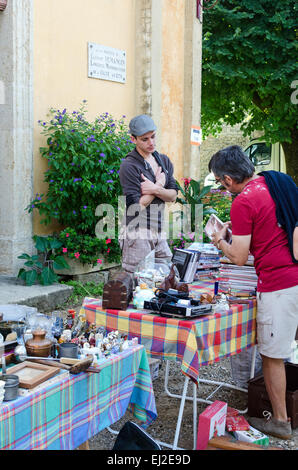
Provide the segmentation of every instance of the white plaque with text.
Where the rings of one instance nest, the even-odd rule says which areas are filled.
[[[126,82],[126,52],[122,50],[117,49],[89,42],[88,45],[88,77],[124,83]]]

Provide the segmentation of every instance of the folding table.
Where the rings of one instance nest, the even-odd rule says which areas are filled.
[[[147,427],[157,416],[153,389],[146,351],[142,345],[137,345],[125,350],[119,354],[111,356],[98,366],[100,373],[82,373],[57,380],[57,382],[35,391],[26,396],[18,397],[15,401],[3,402],[0,406],[0,450],[70,450],[75,449],[99,432],[120,419],[128,409]]]
[[[178,442],[185,400],[192,399],[194,404],[194,449],[196,442],[196,392],[199,381],[199,367],[214,363],[239,352],[256,344],[256,300],[252,299],[248,304],[235,304],[225,313],[217,313],[187,320],[160,316],[144,311],[137,311],[130,306],[126,311],[121,311],[109,309],[104,310],[101,305],[101,300],[87,297],[84,301],[80,313],[85,316],[88,322],[105,327],[107,331],[117,330],[121,333],[127,333],[129,338],[137,337],[140,344],[143,344],[150,357],[178,361],[181,365],[181,371],[186,377],[182,395],[177,396],[181,401],[174,442],[172,446],[162,442],[161,444],[176,449]],[[206,280],[191,285],[189,289],[198,290],[202,293],[210,292],[214,281]],[[194,398],[187,397],[187,389],[190,379],[194,383]],[[168,377],[168,367],[166,373],[166,388]],[[226,384],[218,383],[220,387]],[[227,386],[237,388],[231,385]]]

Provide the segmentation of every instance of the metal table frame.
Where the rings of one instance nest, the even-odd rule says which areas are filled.
[[[190,379],[189,377],[185,377],[182,395],[174,394],[170,392],[168,387],[169,375],[169,361],[166,361],[166,365],[165,380],[164,384],[167,395],[173,398],[181,399],[177,423],[175,433],[174,441],[172,445],[166,443],[160,442],[160,444],[171,448],[175,450],[180,448],[177,447],[179,438],[186,399],[193,402],[193,434],[194,450],[196,449],[197,431],[197,403],[200,402],[210,404],[212,404],[211,398],[219,389],[223,387],[240,391],[247,393],[247,389],[239,387],[226,383],[203,379],[199,379],[198,388],[194,382],[193,385],[193,396],[187,396],[187,392]],[[206,399],[197,398],[197,387],[198,389],[200,383],[204,383],[217,386],[217,387],[214,391],[210,393]],[[257,346],[254,344],[253,349],[252,360],[250,374],[250,378],[254,377]],[[242,414],[247,413],[247,408],[244,410],[237,410]]]
[[[175,433],[173,444],[166,443],[155,439],[158,444],[176,450],[186,450],[177,446],[178,444],[186,399],[193,402],[193,449],[196,450],[197,438],[197,403],[200,402],[210,404],[214,403],[210,399],[219,389],[223,387],[241,391],[247,394],[248,390],[228,383],[203,379],[199,379],[198,386],[193,381],[193,396],[188,396],[187,394],[190,378],[186,375],[184,382],[182,395],[174,394],[170,392],[168,387],[169,381],[169,365],[170,361],[166,359],[166,367],[164,384],[164,388],[167,395],[173,398],[181,399],[178,416]],[[197,387],[198,389],[200,383],[204,383],[217,386],[217,387],[214,391],[210,393],[206,399],[201,398],[197,398]],[[252,360],[250,374],[250,378],[254,377],[257,346],[254,344],[253,349]],[[113,434],[118,434],[118,431],[113,430],[111,427],[106,428]],[[244,410],[237,410],[242,414],[247,413],[247,408]]]

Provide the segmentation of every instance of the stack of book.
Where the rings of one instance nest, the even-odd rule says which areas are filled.
[[[193,252],[200,251],[201,253],[197,268],[197,275],[205,275],[215,271],[219,269],[220,265],[220,260],[219,251],[213,244],[205,243],[198,243],[196,242],[191,244],[188,248],[188,250]]]
[[[243,292],[248,294],[255,291],[257,286],[258,278],[254,266],[245,265],[243,266],[239,266],[232,264],[222,263],[219,269],[219,277],[218,279],[219,283],[218,287],[220,291],[225,292],[229,291],[232,293],[239,292]]]

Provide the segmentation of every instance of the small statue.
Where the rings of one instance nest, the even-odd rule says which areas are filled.
[[[170,289],[174,289],[181,292],[184,292],[189,293],[188,284],[177,281],[177,279],[175,273],[175,266],[176,265],[172,264],[169,275],[167,276],[161,284],[159,288],[164,290],[167,291]]]

